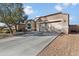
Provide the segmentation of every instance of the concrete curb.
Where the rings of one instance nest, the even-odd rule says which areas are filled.
[[[53,42],[54,42],[54,41],[57,37],[61,35],[61,32],[59,35],[55,37],[55,38],[45,45],[44,49],[43,47],[42,50],[39,52],[38,52],[36,56],[37,56],[47,47]],[[52,39],[52,38],[51,37],[51,39]]]

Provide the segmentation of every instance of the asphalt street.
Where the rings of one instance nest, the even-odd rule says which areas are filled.
[[[60,34],[54,33],[53,35],[45,36],[46,35],[42,36],[36,36],[34,35],[35,36],[31,35],[27,34],[29,35],[26,34],[21,36],[16,36],[3,39],[0,40],[0,56],[35,56],[36,55],[47,45]]]

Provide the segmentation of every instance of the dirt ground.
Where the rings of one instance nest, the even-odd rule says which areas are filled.
[[[79,56],[79,34],[69,34],[67,35],[62,35],[57,38],[52,42],[44,49],[37,55],[40,56]]]
[[[11,37],[11,35],[6,33],[0,33],[0,39],[7,38],[7,37]]]

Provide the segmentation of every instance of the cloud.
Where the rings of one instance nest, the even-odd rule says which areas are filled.
[[[66,7],[71,6],[73,4],[71,3],[63,3],[63,6]]]
[[[55,9],[60,12],[64,10],[64,9],[68,9],[66,8],[73,6],[75,6],[79,3],[61,3],[63,4],[59,4],[55,5]]]
[[[29,15],[33,13],[34,12],[31,6],[26,6],[24,9],[25,14]]]
[[[41,16],[37,16],[35,17],[39,17]]]
[[[57,4],[55,7],[56,10],[60,12],[61,10],[62,12],[63,8],[61,5]]]
[[[71,6],[75,6],[79,3],[63,3],[64,8],[65,7]]]

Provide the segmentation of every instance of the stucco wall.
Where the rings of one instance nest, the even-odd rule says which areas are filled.
[[[39,18],[36,25],[37,25],[37,31],[40,31],[40,28],[41,28],[43,23],[45,24],[45,22],[48,22],[47,25],[48,26],[48,31],[57,31],[57,32],[62,32],[68,34],[69,31],[69,15],[68,14],[55,14],[55,15],[49,15],[44,17],[40,17],[40,19]],[[56,23],[53,23],[53,21],[57,21],[60,20],[61,22],[56,22]],[[44,25],[43,26],[44,27]],[[50,28],[52,28],[50,29]],[[51,30],[51,29],[53,29]],[[40,20],[40,21],[39,20]],[[42,24],[41,23],[42,23]],[[40,26],[41,25],[41,26]]]

